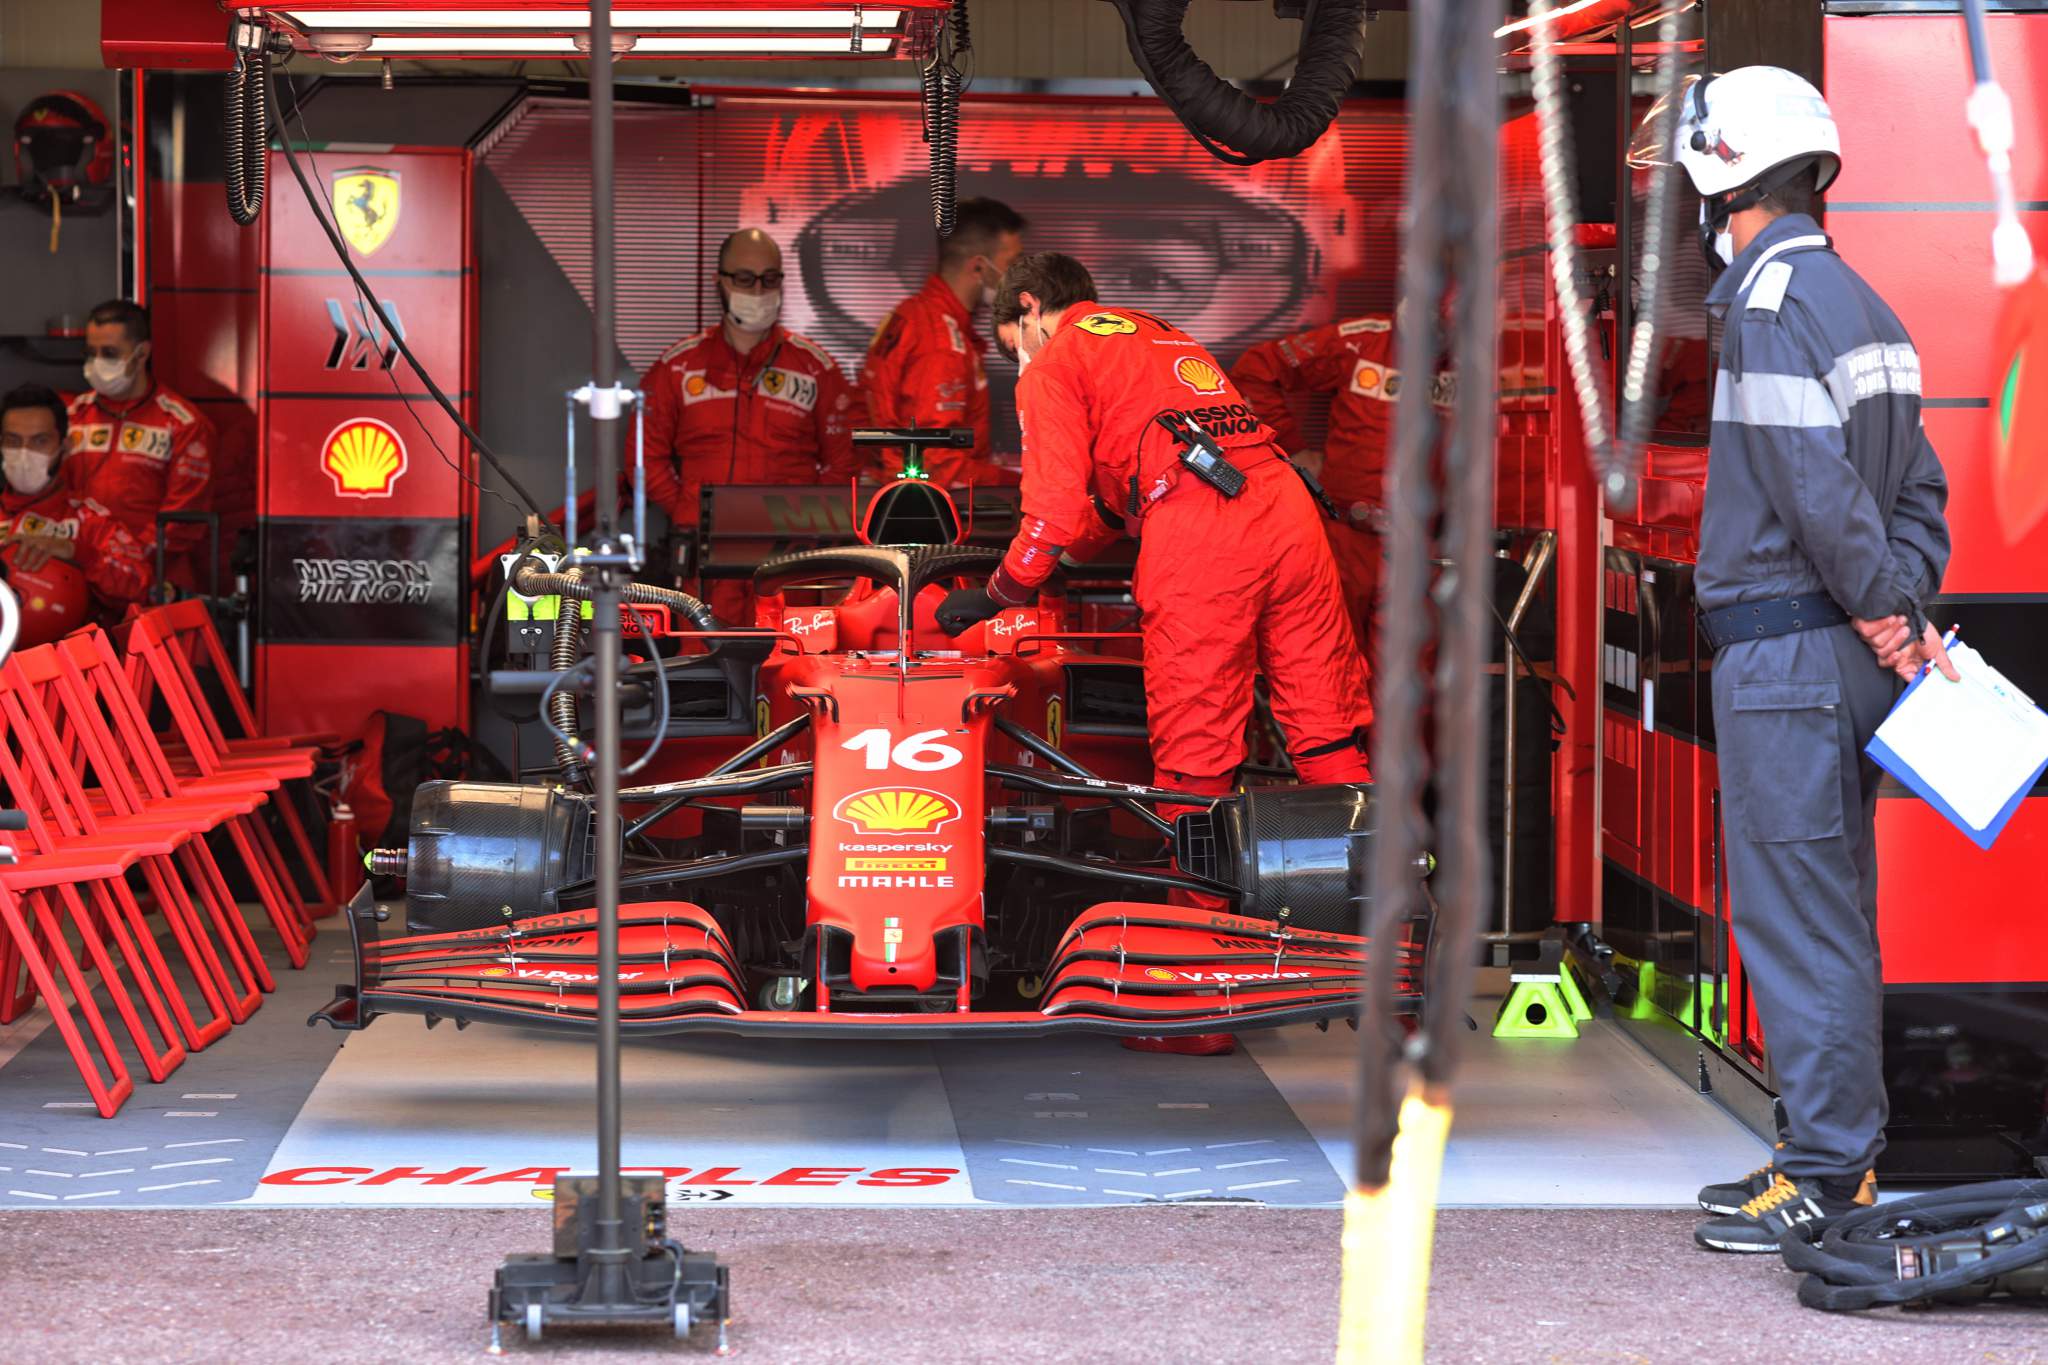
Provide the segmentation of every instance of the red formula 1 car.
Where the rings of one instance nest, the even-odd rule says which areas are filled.
[[[1000,551],[956,543],[958,524],[946,494],[910,480],[882,491],[866,519],[867,544],[816,547],[771,558],[755,575],[760,630],[626,670],[667,693],[627,704],[627,736],[752,714],[752,738],[688,776],[625,790],[619,983],[625,1031],[914,1037],[1090,1032],[1152,1035],[1210,1033],[1352,1015],[1368,948],[1358,930],[1372,819],[1369,787],[1269,786],[1216,799],[1100,776],[1144,769],[1142,664],[1098,637],[1069,634],[1062,600],[1010,610],[951,639],[936,626],[934,607],[950,586],[987,575]],[[350,909],[357,977],[315,1019],[356,1029],[387,1013],[590,1029],[597,1013],[593,801],[566,786],[434,782],[416,794],[408,850],[379,855],[388,870],[404,865],[403,935],[393,932],[400,908],[361,895]],[[1413,922],[1392,945],[1403,1010],[1417,1009],[1427,920]],[[1202,807],[1168,824],[1157,806]],[[928,543],[885,543],[915,525]]]

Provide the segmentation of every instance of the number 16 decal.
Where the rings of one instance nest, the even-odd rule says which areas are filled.
[[[843,742],[841,747],[848,750],[865,750],[864,765],[870,771],[881,771],[893,766],[920,772],[941,771],[960,764],[965,757],[959,749],[943,740],[946,730],[935,729],[918,732],[905,738],[891,747],[891,734],[886,728],[877,727],[865,730]]]

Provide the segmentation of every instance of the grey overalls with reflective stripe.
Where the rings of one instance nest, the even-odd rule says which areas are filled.
[[[1708,294],[1709,308],[1727,316],[1716,394],[1696,585],[1701,610],[1825,591],[1853,617],[1905,614],[1918,631],[1925,599],[1937,590],[1949,555],[1945,476],[1920,422],[1920,360],[1896,315],[1831,248],[1811,218],[1796,214],[1771,223]],[[1882,976],[1876,922],[1875,800],[1879,774],[1862,750],[1900,688],[1849,624],[1730,645],[1713,658],[1712,688],[1733,926],[1788,1122],[1777,1165],[1794,1178],[1856,1179],[1876,1162],[1887,1114],[1881,1051]]]

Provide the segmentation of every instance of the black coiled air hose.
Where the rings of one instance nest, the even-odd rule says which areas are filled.
[[[269,52],[260,49],[238,54],[237,65],[227,78],[224,126],[226,195],[230,212],[235,222],[246,227],[258,221],[264,201],[267,181]]]
[[[1191,0],[1113,0],[1126,28],[1127,45],[1142,74],[1197,141],[1219,159],[1238,166],[1293,156],[1313,145],[1335,120],[1343,97],[1363,68],[1366,0],[1310,0],[1294,74],[1282,95],[1265,104],[1223,80],[1195,53],[1183,35],[1183,22]]]
[[[559,736],[555,742],[557,763],[572,777],[580,772],[583,762],[580,739],[580,718],[574,688],[565,686],[556,692],[548,702],[549,716]],[[572,609],[559,615],[550,661],[556,673],[566,673],[578,664],[581,652],[581,611]]]
[[[1797,1294],[1804,1307],[1837,1312],[1930,1301],[1983,1289],[1986,1283],[2048,1263],[2048,1180],[2026,1180],[1969,1186],[1881,1203],[1833,1220],[1815,1242],[1788,1238],[1780,1247],[1787,1268],[1806,1274]],[[1908,1257],[1927,1262],[1914,1276],[1901,1278]],[[1970,1248],[1967,1254],[1940,1254],[1959,1243]]]
[[[929,180],[935,227],[940,236],[950,236],[956,225],[957,191],[957,158],[962,78],[958,70],[940,59],[935,59],[922,73],[927,138],[930,161]]]
[[[622,595],[628,602],[665,606],[680,612],[700,631],[719,631],[727,628],[703,601],[678,590],[630,581],[622,586]],[[528,596],[563,596],[578,601],[592,600],[596,594],[577,569],[553,573],[528,560],[516,567],[513,576],[514,589]],[[580,771],[584,762],[576,702],[572,688],[560,687],[548,702],[549,718],[559,732],[555,746],[558,763],[572,776]],[[581,613],[572,609],[558,617],[557,633],[550,663],[559,674],[576,666],[581,652]]]

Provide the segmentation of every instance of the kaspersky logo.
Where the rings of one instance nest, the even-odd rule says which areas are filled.
[[[357,418],[342,423],[328,437],[322,448],[322,464],[334,482],[337,494],[344,497],[378,498],[391,496],[396,480],[407,470],[408,458],[403,443],[394,429],[377,419]]]
[[[952,799],[923,789],[894,788],[865,790],[845,797],[834,806],[832,815],[863,834],[886,833],[931,833],[959,817],[962,811]]]
[[[1202,358],[1190,355],[1182,357],[1174,367],[1175,377],[1198,395],[1217,395],[1223,393],[1225,388],[1224,377],[1213,364]]]

